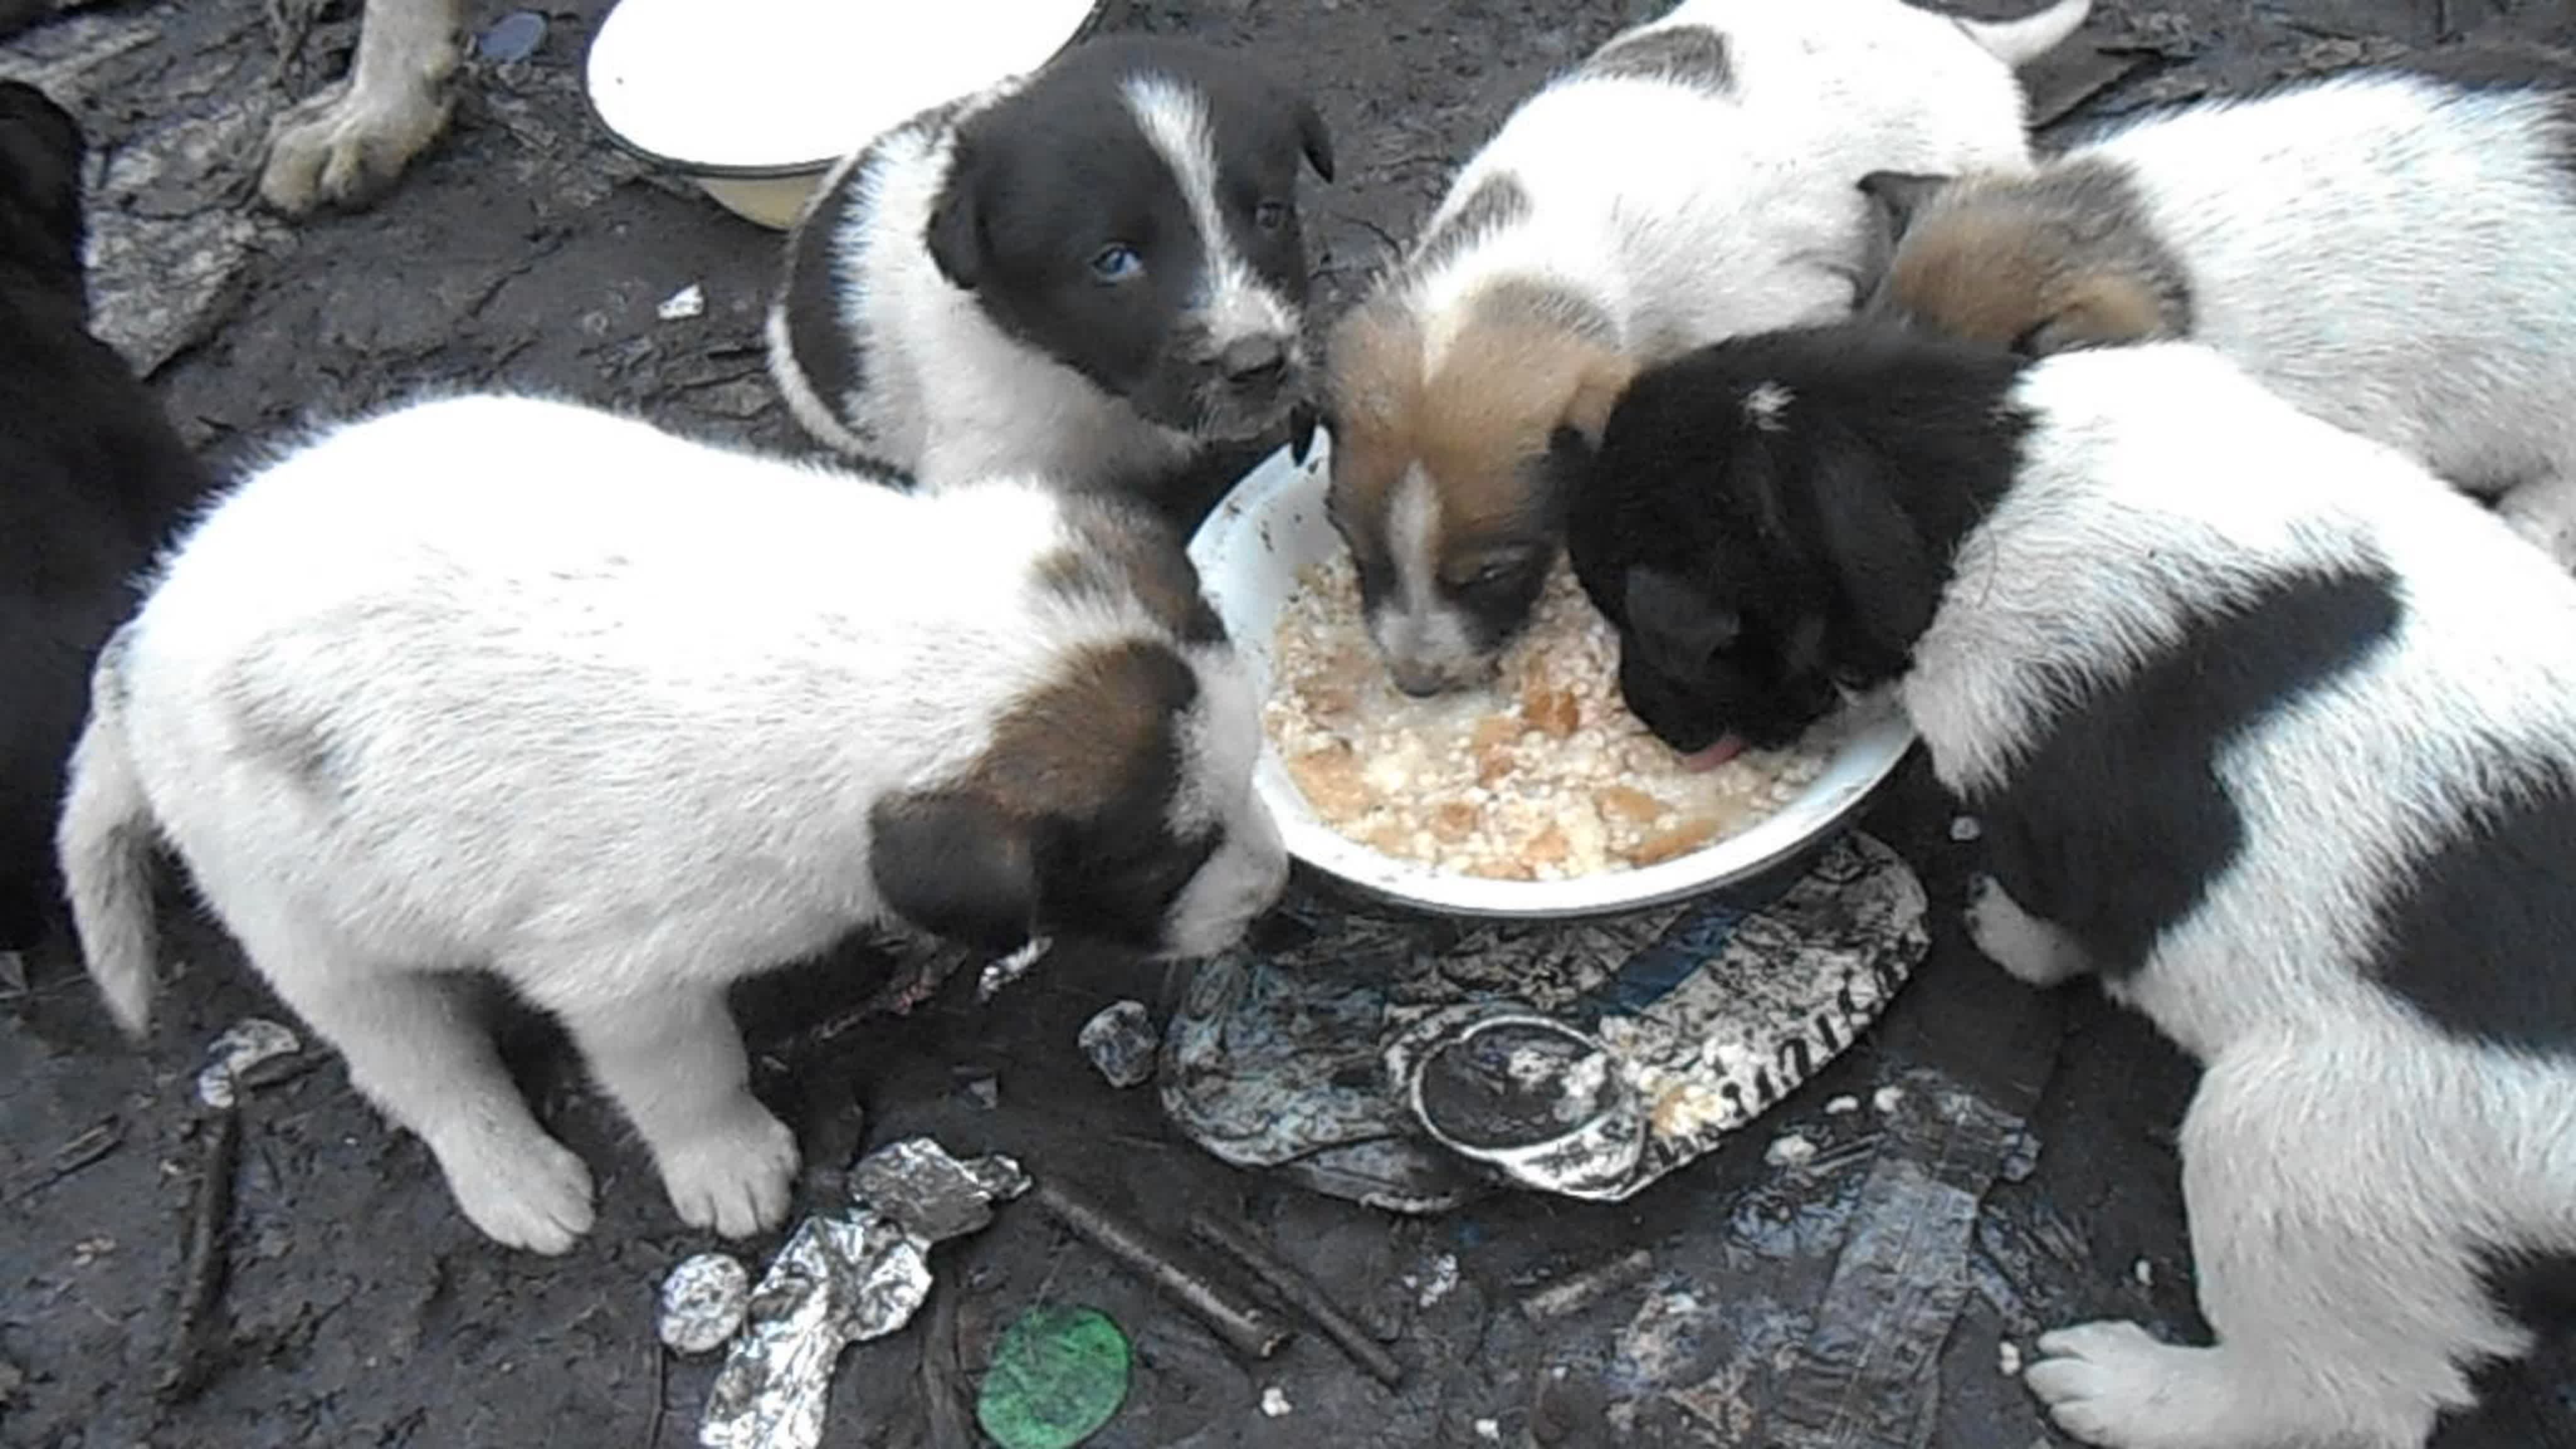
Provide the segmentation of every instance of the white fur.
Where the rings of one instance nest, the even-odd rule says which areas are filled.
[[[463,0],[368,0],[363,9],[358,52],[348,77],[281,114],[272,125],[260,186],[263,198],[282,211],[299,215],[325,203],[346,204],[361,201],[396,176],[440,135],[450,115],[444,86],[459,58]]]
[[[915,118],[845,159],[817,190],[817,206],[866,162],[863,190],[829,247],[843,331],[864,341],[863,383],[851,396],[823,397],[789,344],[785,295],[772,304],[766,327],[770,371],[798,420],[819,440],[847,454],[900,469],[928,489],[1000,475],[1034,476],[1071,486],[1117,483],[1164,472],[1195,457],[1205,440],[1148,419],[1074,370],[996,328],[974,299],[940,272],[924,240],[963,120],[1018,93],[1026,78],[1014,78],[977,96],[953,116]],[[1191,203],[1213,278],[1208,305],[1213,345],[1269,330],[1296,341],[1298,312],[1242,262],[1216,209],[1213,141],[1203,97],[1186,83],[1158,77],[1130,80],[1122,97],[1142,133],[1162,153]]]
[[[2151,225],[2181,261],[2193,287],[2195,338],[2225,352],[2303,408],[2407,452],[2453,483],[2485,496],[2506,493],[2504,512],[2567,564],[2576,565],[2576,272],[2576,180],[2561,157],[2571,138],[2545,94],[2462,91],[2416,75],[2343,76],[2268,97],[2205,104],[2136,126],[2071,153],[2116,162],[2135,181]]]
[[[231,492],[178,547],[139,615],[105,656],[61,831],[64,865],[89,966],[127,1027],[141,1030],[153,967],[139,847],[156,830],[279,993],[348,1057],[354,1085],[431,1146],[465,1215],[501,1243],[560,1252],[592,1221],[588,1172],[538,1126],[450,995],[450,973],[482,967],[559,1016],[650,1147],[682,1219],[738,1236],[778,1222],[796,1161],[790,1136],[751,1096],[723,989],[736,978],[804,957],[887,915],[869,873],[873,803],[957,777],[990,745],[993,723],[1083,645],[1169,636],[1134,600],[1063,596],[1031,572],[1072,538],[1056,494],[1017,480],[927,497],[856,485],[848,474],[680,440],[636,421],[540,399],[466,398],[421,405],[330,433]],[[1228,838],[1175,904],[1172,937],[1191,954],[1223,947],[1285,880],[1280,838],[1248,786],[1260,735],[1248,677],[1221,644],[1184,650],[1203,687],[1180,731],[1193,779],[1174,804],[1175,831],[1223,820]]]
[[[2305,415],[2205,347],[2160,344],[2066,354],[2034,367],[2017,398],[2039,416],[2013,489],[1958,549],[1954,575],[1901,690],[1944,784],[1968,792],[2009,780],[2067,687],[2126,679],[2184,618],[2279,576],[2377,556],[2402,579],[2405,615],[2393,642],[2248,729],[2216,763],[2246,832],[2243,848],[2196,909],[2156,940],[2145,968],[2113,989],[2208,1066],[2183,1132],[2184,1176],[2204,1311],[2219,1334],[2212,1350],[2159,1346],[2128,1325],[2096,1325],[2048,1337],[2027,1379],[2071,1433],[2123,1449],[2251,1449],[2317,1443],[2415,1449],[2441,1410],[2468,1401],[2461,1363],[2527,1349],[2525,1332],[2496,1315],[2472,1273],[2472,1250],[2497,1244],[2576,1250],[2576,1067],[2445,1036],[2365,977],[2374,912],[2478,801],[2496,801],[2543,772],[2576,769],[2576,582],[2401,454]],[[2074,943],[1987,883],[1971,919],[1978,941],[2025,979],[2053,981],[2083,967]]]
[[[2088,14],[2090,0],[2065,0],[2019,23],[1976,28],[1896,0],[1687,0],[1630,36],[1666,26],[1702,26],[1724,36],[1733,83],[1726,94],[1659,80],[1567,73],[1522,104],[1459,173],[1423,231],[1434,233],[1493,175],[1515,179],[1531,201],[1526,219],[1491,231],[1439,268],[1407,274],[1403,305],[1424,320],[1424,376],[1438,372],[1478,293],[1502,279],[1533,279],[1592,300],[1614,321],[1622,349],[1641,367],[1721,339],[1835,320],[1855,307],[1868,220],[1858,181],[1874,169],[2026,167],[2026,101],[2012,68],[2064,39]],[[1486,674],[1469,626],[1438,592],[1436,542],[1393,552],[1402,618],[1380,626],[1397,671],[1461,682]]]

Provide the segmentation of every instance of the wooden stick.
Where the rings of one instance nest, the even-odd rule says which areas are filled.
[[[1405,1368],[1363,1327],[1339,1307],[1313,1279],[1279,1257],[1238,1226],[1202,1211],[1194,1214],[1188,1226],[1193,1237],[1226,1254],[1280,1295],[1283,1300],[1307,1316],[1360,1366],[1390,1388],[1401,1383]]]
[[[1231,1346],[1253,1358],[1268,1359],[1293,1334],[1256,1304],[1247,1302],[1218,1283],[1180,1264],[1144,1233],[1114,1218],[1101,1204],[1052,1180],[1039,1183],[1032,1195],[1038,1206],[1074,1233],[1141,1276],[1201,1320]]]

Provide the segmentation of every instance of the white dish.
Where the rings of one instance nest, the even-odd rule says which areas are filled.
[[[587,55],[585,92],[602,127],[625,148],[692,178],[727,208],[765,225],[784,229],[833,162],[919,111],[1041,66],[1086,29],[1100,0],[945,0],[929,5],[861,0],[622,0],[602,19]]]
[[[1781,867],[1829,839],[1902,761],[1916,737],[1891,698],[1882,696],[1856,702],[1841,746],[1807,790],[1768,819],[1692,853],[1645,867],[1554,881],[1515,881],[1463,876],[1386,855],[1334,831],[1315,817],[1267,740],[1256,770],[1255,789],[1275,815],[1292,856],[1374,895],[1443,914],[1511,918],[1569,918],[1617,912],[1692,897]],[[1305,466],[1294,465],[1283,448],[1249,473],[1203,523],[1189,546],[1205,591],[1267,698],[1276,614],[1301,573],[1342,546],[1325,515],[1329,439],[1320,436]]]

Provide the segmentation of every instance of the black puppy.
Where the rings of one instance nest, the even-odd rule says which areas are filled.
[[[1296,199],[1301,161],[1331,178],[1330,136],[1313,103],[1232,54],[1186,40],[1115,36],[1078,45],[1035,73],[925,113],[875,140],[828,176],[789,239],[786,275],[767,323],[771,371],[801,423],[823,443],[938,487],[1005,474],[1043,477],[1064,485],[1151,489],[1211,446],[1272,434],[1303,401],[1307,363],[1301,331],[1309,280]]]
[[[137,603],[136,585],[154,553],[210,480],[121,357],[88,333],[82,169],[86,144],[76,121],[42,92],[21,83],[0,81],[0,419],[0,663],[0,952],[31,948],[59,918],[60,892],[52,842],[68,753],[86,714],[93,655]]]

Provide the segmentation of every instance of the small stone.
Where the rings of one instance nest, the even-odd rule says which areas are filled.
[[[1430,1261],[1428,1274],[1420,1282],[1416,1299],[1418,1307],[1429,1310],[1454,1290],[1459,1280],[1459,1263],[1454,1254],[1443,1253]]]
[[[662,1342],[676,1353],[691,1355],[709,1352],[728,1341],[744,1321],[752,1286],[746,1266],[728,1254],[711,1252],[694,1255],[675,1266],[662,1284],[657,1332]]]
[[[1832,1098],[1826,1105],[1825,1110],[1828,1115],[1847,1115],[1857,1111],[1860,1105],[1859,1099],[1851,1094]]]
[[[1151,1079],[1155,1072],[1158,1040],[1147,1008],[1140,1002],[1130,999],[1117,1001],[1091,1018],[1078,1033],[1078,1044],[1100,1074],[1116,1088],[1133,1088]]]
[[[1948,830],[1949,838],[1956,843],[1969,843],[1979,840],[1982,834],[1982,823],[1975,816],[1959,815],[1950,820]]]
[[[1893,1085],[1879,1088],[1873,1096],[1873,1105],[1876,1111],[1883,1115],[1893,1113],[1903,1098],[1903,1089]]]
[[[666,322],[700,317],[705,311],[705,296],[701,285],[692,283],[676,292],[662,302],[657,309],[658,316]]]
[[[491,62],[506,63],[527,59],[543,43],[547,30],[546,17],[538,12],[522,10],[504,16],[481,35],[477,46],[480,57]]]
[[[1998,1365],[2001,1373],[2007,1377],[2018,1377],[2022,1368],[2022,1361],[2020,1352],[2016,1345],[2007,1340],[2000,1343],[1998,1351]]]
[[[2132,1274],[2137,1283],[2143,1288],[2153,1290],[2155,1274],[2152,1263],[2142,1256],[2133,1266]]]
[[[1489,1417],[1475,1419],[1472,1427],[1479,1439],[1490,1442],[1499,1442],[1501,1437],[1499,1420]]]
[[[1264,1388],[1260,1401],[1260,1407],[1263,1414],[1273,1418],[1281,1417],[1291,1412],[1293,1407],[1283,1391],[1276,1384]]]
[[[989,1076],[979,1076],[968,1079],[963,1085],[963,1090],[967,1097],[983,1110],[995,1110],[998,1106],[999,1091],[997,1078]]]
[[[233,1025],[215,1039],[208,1049],[208,1062],[197,1078],[197,1095],[206,1105],[220,1109],[234,1107],[241,1076],[257,1064],[301,1050],[299,1040],[289,1028],[265,1018],[248,1017]]]
[[[1790,1133],[1775,1139],[1766,1152],[1766,1162],[1775,1167],[1793,1168],[1805,1165],[1816,1156],[1817,1148],[1813,1142],[1799,1134]]]

